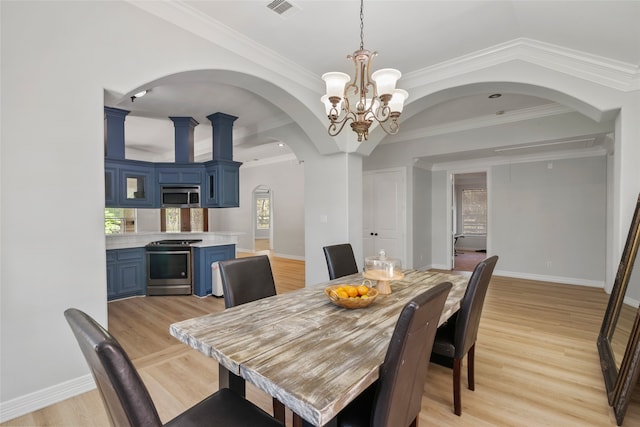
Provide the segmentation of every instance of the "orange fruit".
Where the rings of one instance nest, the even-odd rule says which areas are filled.
[[[358,289],[354,286],[349,286],[346,290],[347,293],[349,297],[354,297],[358,296]]]
[[[369,291],[369,289],[367,286],[363,285],[359,285],[357,288],[357,291],[360,296],[367,295]]]
[[[349,296],[343,289],[339,289],[341,290],[336,291],[336,295],[337,294],[339,298],[348,298]]]

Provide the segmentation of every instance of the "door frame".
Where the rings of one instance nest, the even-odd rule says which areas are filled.
[[[269,185],[264,184],[260,184],[255,187],[252,191],[252,223],[251,227],[252,243],[253,251],[256,252],[255,244],[256,236],[257,217],[256,196],[259,190],[264,190],[259,192],[262,193],[267,192],[269,195],[269,217],[270,221],[269,236],[268,238],[269,242],[269,250],[273,250],[274,223],[273,212],[274,214],[273,203],[273,191]]]
[[[387,254],[393,257],[401,260],[403,268],[410,268],[412,265],[412,260],[409,258],[413,256],[412,251],[408,251],[409,240],[407,227],[409,222],[407,206],[408,202],[407,198],[408,190],[407,186],[409,181],[408,176],[409,171],[407,167],[395,167],[363,171],[363,197],[364,195],[364,179],[366,175],[373,175],[377,173],[392,173],[397,174],[401,180],[401,184],[399,187],[399,195],[402,199],[399,209],[400,209],[399,217],[400,223],[400,242],[399,246],[401,249],[401,254]],[[367,256],[364,252],[364,232],[362,237],[363,243],[363,255]],[[363,211],[365,206],[363,201]],[[363,228],[364,231],[364,223]]]
[[[448,208],[447,223],[448,236],[446,245],[448,269],[452,270],[455,266],[454,257],[454,223],[453,214],[455,210],[455,202],[454,198],[455,190],[455,175],[474,173],[485,173],[486,188],[487,194],[487,227],[486,246],[487,254],[491,253],[491,236],[492,208],[491,197],[492,193],[491,186],[491,168],[487,167],[470,167],[461,169],[452,169],[447,171],[447,204]]]

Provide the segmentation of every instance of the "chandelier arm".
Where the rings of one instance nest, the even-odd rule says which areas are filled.
[[[328,132],[330,136],[335,136],[339,134],[348,122],[350,120],[355,122],[354,116],[353,118],[352,113],[349,113],[343,117],[340,121],[335,120],[331,120],[328,128]]]
[[[379,108],[377,112],[376,110],[373,114],[375,119],[381,124],[385,123],[392,117],[389,105],[380,107]]]
[[[392,119],[390,122],[388,119],[384,121],[378,121],[378,122],[385,133],[392,135],[396,134],[399,130],[399,125],[397,121],[397,117],[392,117]]]

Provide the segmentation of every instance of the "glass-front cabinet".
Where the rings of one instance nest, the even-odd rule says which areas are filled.
[[[150,208],[154,207],[154,163],[140,162],[127,160],[123,161],[119,160],[105,160],[105,205],[108,207],[143,207]]]

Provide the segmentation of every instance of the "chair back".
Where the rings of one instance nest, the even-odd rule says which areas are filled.
[[[429,362],[436,331],[442,311],[452,284],[448,282],[444,282],[421,294],[405,305],[396,324],[384,362],[380,369],[380,376],[374,404],[371,425],[375,427],[390,427],[409,426],[421,411],[421,405]]]
[[[454,341],[455,353],[454,357],[458,358],[462,358],[476,342],[480,319],[487,290],[496,264],[498,260],[498,256],[492,256],[477,264],[471,276],[464,296],[461,301],[461,305],[457,314]]]
[[[108,414],[111,425],[115,427],[155,427],[162,426],[159,416],[147,389],[134,366],[124,350],[113,336],[88,315],[77,309],[71,308],[63,312],[79,344],[83,354],[89,366]]]
[[[349,243],[341,244],[323,247],[328,269],[330,280],[356,273],[358,272],[358,269],[352,247]]]
[[[271,296],[276,295],[276,290],[269,258],[265,255],[227,260],[218,262],[222,283],[225,305],[225,309]]]

